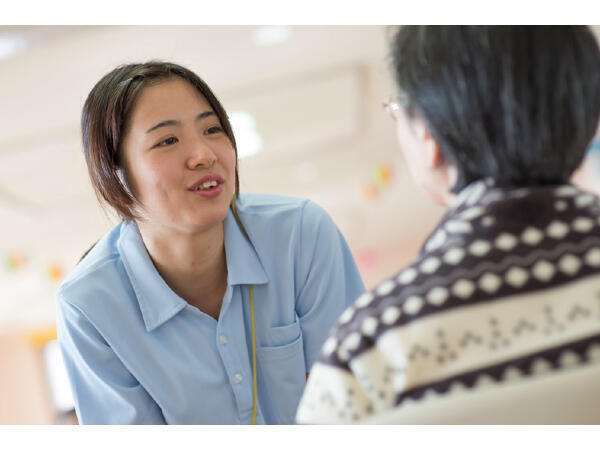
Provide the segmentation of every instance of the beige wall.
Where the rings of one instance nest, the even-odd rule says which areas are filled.
[[[46,372],[43,364],[42,349],[31,342],[31,331],[22,331],[11,331],[0,334],[0,359],[2,367],[0,371],[0,425],[17,424],[55,424],[55,415],[48,383],[45,376]]]

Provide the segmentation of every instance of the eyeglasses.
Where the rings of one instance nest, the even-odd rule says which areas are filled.
[[[396,122],[399,118],[399,114],[401,109],[406,107],[410,104],[408,97],[404,92],[395,96],[390,96],[387,100],[382,103],[384,109]]]

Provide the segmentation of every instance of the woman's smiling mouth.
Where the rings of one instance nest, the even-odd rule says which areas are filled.
[[[220,175],[214,174],[210,174],[204,177],[203,177],[195,183],[188,189],[194,193],[206,198],[211,198],[216,196],[220,194],[222,190],[222,186],[225,180]]]

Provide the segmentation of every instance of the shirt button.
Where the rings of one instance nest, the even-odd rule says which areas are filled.
[[[226,345],[228,341],[227,336],[223,334],[224,335],[220,335],[219,339],[221,344],[224,345]]]
[[[236,384],[241,382],[243,379],[242,375],[240,373],[236,373],[234,376],[234,381]]]

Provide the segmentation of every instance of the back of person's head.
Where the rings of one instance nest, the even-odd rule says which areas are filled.
[[[395,79],[400,92],[407,97],[409,116],[421,116],[439,146],[445,162],[457,168],[458,178],[452,192],[456,192],[477,179],[491,177],[497,184],[519,186],[566,183],[580,163],[595,133],[600,116],[600,52],[597,41],[588,27],[582,26],[402,26],[392,40],[392,59]]]

